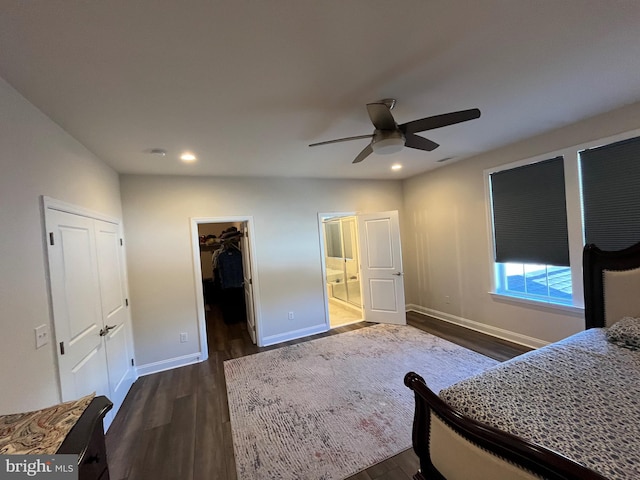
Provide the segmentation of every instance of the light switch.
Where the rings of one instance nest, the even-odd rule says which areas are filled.
[[[48,325],[42,324],[44,325],[39,326],[35,328],[36,342],[36,347],[37,349],[45,345],[49,342],[50,333]]]

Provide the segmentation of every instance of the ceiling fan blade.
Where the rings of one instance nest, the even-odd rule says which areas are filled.
[[[400,130],[406,135],[408,133],[415,133],[442,127],[475,119],[480,117],[480,110],[476,108],[477,109],[471,109],[433,116],[405,123],[406,124],[399,125]]]
[[[352,163],[359,163],[363,161],[366,157],[370,155],[373,151],[371,144],[368,145],[363,149],[353,161]]]
[[[371,138],[374,136],[371,134],[369,135],[364,135],[348,137],[337,139],[326,141],[310,144],[309,147],[310,147],[329,144],[348,141],[367,138]]]
[[[439,147],[439,144],[423,137],[416,135],[412,133],[407,133],[405,137],[405,146],[408,147],[420,150],[431,151]]]
[[[371,103],[367,105],[367,111],[372,122],[376,129],[381,130],[395,130],[397,127],[396,123],[388,105],[384,103]]]

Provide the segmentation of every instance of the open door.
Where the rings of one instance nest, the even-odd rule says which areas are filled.
[[[205,361],[209,356],[207,326],[207,315],[205,309],[205,304],[203,284],[203,261],[210,262],[210,253],[203,258],[201,252],[199,225],[204,224],[233,224],[244,234],[240,239],[240,249],[242,253],[243,271],[243,284],[246,313],[247,329],[253,342],[261,346],[260,330],[258,327],[260,323],[259,283],[257,273],[257,268],[255,263],[256,257],[253,253],[253,216],[238,216],[236,217],[205,217],[191,218],[191,231],[193,250],[193,259],[196,293],[200,348],[199,361]]]
[[[360,249],[362,297],[365,320],[371,322],[405,325],[406,320],[404,288],[398,211],[358,214],[358,233]]]
[[[241,239],[241,248],[243,259],[243,282],[246,312],[247,328],[249,334],[254,344],[256,344],[257,334],[256,336],[255,313],[253,298],[253,283],[251,267],[251,250],[249,240],[249,226],[247,221],[243,225],[243,235]]]

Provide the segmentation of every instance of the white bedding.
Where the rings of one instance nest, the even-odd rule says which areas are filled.
[[[607,342],[604,329],[590,329],[558,342],[520,356],[494,367],[475,377],[459,382],[439,393],[440,397],[453,407],[470,417],[522,437],[556,451],[611,479],[640,479],[640,351],[632,351]]]

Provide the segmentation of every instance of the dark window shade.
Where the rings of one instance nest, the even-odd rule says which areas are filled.
[[[640,241],[640,137],[639,137],[580,152],[585,238],[587,243],[592,243],[604,250],[619,250],[630,246]]]
[[[560,156],[552,159],[491,174],[491,181],[495,243],[495,261],[502,263],[507,262],[569,266],[569,256],[563,157]]]

